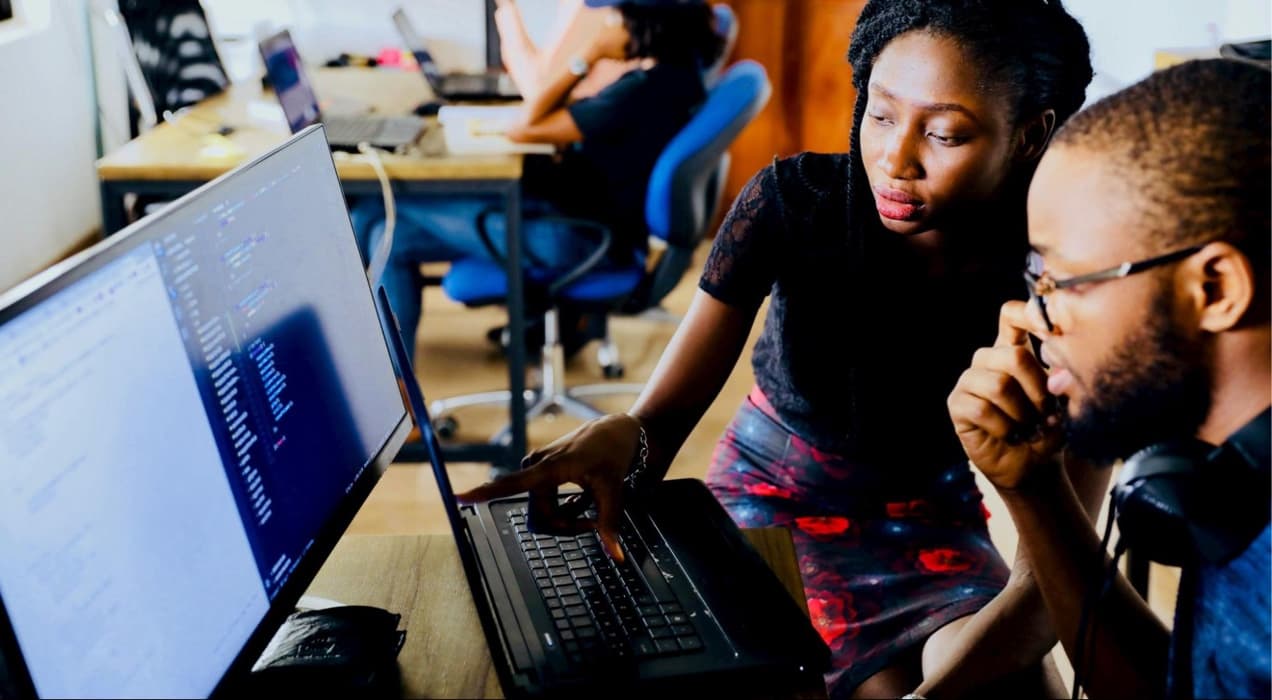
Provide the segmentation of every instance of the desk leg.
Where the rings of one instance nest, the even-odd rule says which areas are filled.
[[[102,214],[102,232],[103,238],[117,232],[127,225],[127,217],[124,200],[124,192],[117,190],[112,183],[103,181],[100,185],[100,191]]]
[[[511,435],[507,467],[519,468],[521,459],[526,453],[527,447],[525,406],[524,402],[526,350],[524,343],[525,333],[525,309],[523,268],[521,262],[521,217],[520,182],[512,182],[506,191],[506,238],[508,273],[509,351],[508,355],[510,378],[509,387],[511,395],[509,404]]]

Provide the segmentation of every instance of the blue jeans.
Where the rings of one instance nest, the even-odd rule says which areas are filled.
[[[502,198],[473,195],[400,197],[396,202],[396,223],[392,250],[382,279],[392,309],[400,325],[405,347],[412,352],[422,311],[421,299],[423,280],[419,267],[421,263],[450,261],[470,257],[488,259],[492,257],[475,229],[478,213],[491,206],[502,206]],[[556,214],[557,210],[545,201],[525,197],[522,206],[523,216],[521,230],[523,261],[528,264],[527,258],[550,268],[567,269],[581,263],[595,248],[595,242],[572,228],[556,222],[542,221],[536,217]],[[364,260],[369,260],[382,241],[385,224],[383,202],[378,198],[366,198],[353,205],[351,217]],[[491,241],[501,256],[507,252],[504,216],[496,215],[486,219]]]

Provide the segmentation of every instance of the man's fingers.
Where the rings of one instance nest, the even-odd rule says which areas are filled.
[[[950,398],[948,403],[957,433],[961,434],[973,431],[980,431],[998,439],[1005,439],[1018,424],[995,404],[977,395],[963,391],[956,391]]]
[[[1038,422],[1041,416],[1039,408],[1033,404],[1012,375],[990,369],[974,368],[965,372],[959,383],[960,389],[964,392],[985,400],[992,404],[1013,421],[1019,424],[1032,424]]]
[[[1019,345],[1007,347],[982,348],[975,353],[972,364],[972,370],[989,370],[1011,376],[1037,411],[1043,411],[1049,396],[1046,386],[1047,374],[1029,347]]]
[[[1001,306],[998,333],[994,347],[1003,347],[1027,344],[1027,335],[1032,326],[1027,316],[1026,302],[1020,301],[1008,301]]]

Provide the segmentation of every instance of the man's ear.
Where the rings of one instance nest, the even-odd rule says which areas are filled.
[[[1188,294],[1198,311],[1198,327],[1207,332],[1216,333],[1230,330],[1242,323],[1255,301],[1256,285],[1254,270],[1248,258],[1227,242],[1215,242],[1207,245],[1196,254],[1195,262],[1187,266],[1188,284]]]
[[[1055,110],[1047,109],[1022,123],[1018,131],[1018,140],[1015,156],[1019,162],[1028,163],[1036,162],[1042,155],[1053,133],[1056,122]]]

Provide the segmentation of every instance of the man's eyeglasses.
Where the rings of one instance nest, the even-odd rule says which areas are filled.
[[[1083,284],[1103,282],[1122,278],[1157,267],[1185,259],[1201,250],[1205,245],[1197,245],[1136,262],[1125,262],[1119,265],[1095,272],[1059,280],[1053,278],[1044,270],[1042,256],[1035,251],[1028,254],[1024,276],[1031,300],[1037,302],[1043,319],[1049,331],[1054,329],[1047,310],[1046,297],[1057,291]]]

